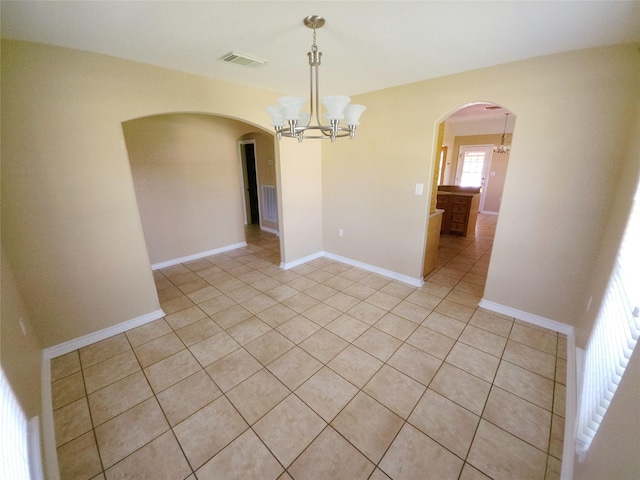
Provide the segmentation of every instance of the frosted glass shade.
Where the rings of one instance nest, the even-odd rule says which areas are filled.
[[[278,99],[278,103],[283,110],[285,120],[296,120],[296,121],[301,119],[301,112],[302,108],[306,102],[306,99],[302,97],[282,97]]]
[[[340,120],[344,118],[344,112],[345,108],[351,100],[349,96],[327,96],[322,99],[322,102],[327,110],[327,113],[324,115],[326,119],[331,120]]]
[[[301,117],[299,121],[297,122],[301,125],[307,125],[311,117],[311,114],[307,112],[303,112],[300,116]]]
[[[282,108],[278,106],[267,106],[266,110],[270,116],[272,121],[272,126],[277,127],[283,127],[285,122],[284,117],[284,113]]]
[[[345,123],[349,126],[354,125],[356,126],[360,124],[359,119],[362,114],[366,108],[364,105],[354,104],[350,104],[345,107],[344,112]]]

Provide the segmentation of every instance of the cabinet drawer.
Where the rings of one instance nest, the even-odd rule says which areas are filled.
[[[450,231],[453,232],[460,232],[460,233],[464,232],[465,228],[465,227],[464,223],[453,223],[453,221],[450,225]]]
[[[466,220],[466,215],[462,214],[452,214],[451,218],[451,222],[453,223],[457,223],[464,224]]]
[[[470,197],[466,196],[453,196],[453,203],[456,204],[461,204],[468,205],[469,203]]]
[[[467,205],[454,204],[452,207],[452,213],[457,214],[466,214],[467,212]]]

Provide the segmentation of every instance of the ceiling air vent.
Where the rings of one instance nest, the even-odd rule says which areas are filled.
[[[231,51],[219,58],[225,62],[230,63],[246,67],[251,67],[255,68],[266,64],[266,60],[261,59],[254,57],[241,53],[235,51]]]

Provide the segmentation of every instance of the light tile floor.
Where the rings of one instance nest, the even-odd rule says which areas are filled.
[[[55,432],[62,479],[244,479],[559,479],[562,454],[566,366],[566,337],[477,307],[485,282],[496,217],[480,215],[475,237],[442,236],[438,268],[420,289],[323,258],[286,271],[280,269],[278,238],[254,229],[247,229],[248,247],[154,272],[164,318],[51,360]]]

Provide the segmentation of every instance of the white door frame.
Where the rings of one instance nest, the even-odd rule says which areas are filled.
[[[483,213],[486,194],[488,188],[490,175],[489,174],[492,160],[493,148],[493,144],[477,144],[473,145],[461,145],[459,146],[457,167],[456,172],[455,184],[459,186],[462,173],[464,154],[464,150],[485,150],[487,153],[483,166],[482,177],[482,187],[480,201],[479,211]]]
[[[255,170],[257,192],[258,208],[260,213],[261,209],[261,200],[260,183],[258,171],[258,162],[256,146],[256,141],[252,139],[253,140],[244,140],[238,141],[238,155],[239,163],[238,161],[241,184],[241,194],[243,209],[243,214],[244,224],[248,225],[247,209],[248,207],[248,191],[247,187],[248,181],[245,174],[245,167],[246,163],[244,149],[245,144],[253,144],[254,148]],[[259,225],[262,229],[262,215],[259,213]]]

